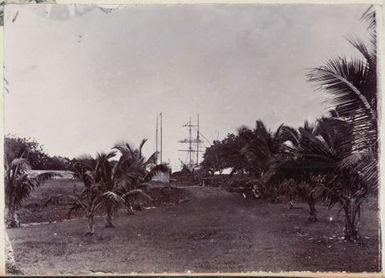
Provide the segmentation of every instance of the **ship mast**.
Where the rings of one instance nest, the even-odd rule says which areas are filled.
[[[158,118],[156,118],[156,137],[155,135],[156,141],[156,154],[158,154]],[[156,155],[156,165],[158,161],[157,156]]]
[[[197,116],[197,138],[196,142],[197,140],[196,147],[196,164],[199,165],[199,153],[200,149],[199,151],[200,144],[199,129],[199,113]]]
[[[163,123],[162,118],[163,118],[162,113],[162,111],[160,114],[160,161],[161,165],[163,163],[162,154],[163,154],[162,149],[163,141],[162,143],[163,139],[162,128],[163,124],[162,121]]]
[[[156,163],[157,165],[160,159],[160,163],[162,163],[163,162],[162,157],[162,153],[163,137],[162,130],[163,126],[162,119],[162,112],[158,114],[156,118],[156,152],[157,156],[156,159]],[[160,123],[160,137],[159,134],[159,121]],[[160,122],[159,120],[160,117]],[[160,145],[159,143],[160,140]],[[160,147],[160,151],[159,149]]]
[[[200,150],[200,144],[204,142],[200,140],[199,121],[199,115],[198,113],[197,123],[196,125],[192,124],[191,119],[189,116],[189,120],[185,125],[181,126],[184,127],[188,128],[188,138],[181,140],[177,141],[180,143],[186,144],[188,145],[187,149],[179,150],[180,151],[187,152],[188,162],[185,164],[190,168],[188,169],[192,169],[195,167],[199,165],[199,153],[203,151]],[[193,128],[197,128],[197,134],[195,138],[193,138]],[[196,154],[196,156],[194,159],[194,154]]]

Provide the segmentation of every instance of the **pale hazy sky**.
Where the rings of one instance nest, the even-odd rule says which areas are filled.
[[[300,126],[306,118],[311,121],[327,111],[328,104],[322,103],[324,99],[305,78],[306,70],[321,64],[329,58],[340,55],[353,56],[358,55],[343,37],[362,36],[366,25],[359,20],[367,5],[132,5],[107,13],[97,8],[86,7],[89,11],[81,16],[66,18],[67,9],[62,6],[46,12],[46,7],[31,5],[18,6],[8,6],[5,22],[5,76],[9,83],[5,99],[5,133],[34,138],[43,145],[49,154],[72,157],[87,153],[94,154],[98,151],[107,151],[117,142],[123,140],[138,144],[142,137],[150,138],[144,150],[148,154],[155,151],[155,120],[157,113],[163,111],[164,161],[170,161],[175,170],[179,165],[178,158],[185,160],[185,154],[176,151],[182,147],[177,140],[187,137],[187,131],[181,127],[191,114],[193,120],[200,114],[202,133],[211,140],[221,138],[243,125],[253,127],[258,118],[274,129],[283,122],[293,126]]]

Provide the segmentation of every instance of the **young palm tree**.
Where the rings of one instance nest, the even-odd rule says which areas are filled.
[[[248,169],[253,180],[248,183],[255,197],[265,197],[269,195],[274,196],[276,195],[276,188],[272,186],[266,187],[267,183],[261,182],[260,181],[269,169],[271,161],[279,152],[281,145],[285,140],[282,136],[282,131],[283,125],[280,125],[275,132],[268,130],[262,121],[257,120],[255,130],[241,129],[239,131],[239,136],[243,142],[243,146],[240,152],[244,157],[248,163]]]
[[[17,216],[17,209],[21,206],[23,201],[28,198],[33,190],[38,187],[47,180],[55,176],[60,176],[59,174],[52,172],[47,172],[38,174],[31,172],[32,169],[27,158],[25,158],[27,153],[24,149],[19,155],[20,156],[11,160],[10,156],[6,155],[5,160],[5,204],[8,211],[7,216],[8,227],[19,227],[20,225]]]
[[[129,214],[133,214],[132,203],[136,196],[140,195],[151,201],[153,199],[143,191],[154,176],[161,172],[168,173],[170,170],[168,166],[164,164],[156,164],[157,157],[157,153],[154,153],[147,159],[143,156],[142,149],[147,140],[148,139],[143,139],[140,144],[138,149],[136,149],[128,143],[120,143],[113,148],[118,150],[120,154],[120,157],[118,161],[115,165],[112,172],[113,176],[115,190],[125,199]]]
[[[358,222],[362,203],[368,195],[377,188],[377,163],[374,158],[375,154],[368,151],[352,152],[353,145],[352,140],[354,126],[350,122],[332,118],[324,118],[319,121],[314,133],[302,130],[297,142],[291,145],[286,145],[283,153],[276,161],[271,168],[267,182],[280,182],[286,179],[292,179],[299,183],[304,182],[309,186],[308,191],[316,190],[320,197],[329,200],[330,207],[339,204],[343,209],[345,213],[345,238],[348,240],[355,240],[359,238],[358,227]]]
[[[331,207],[337,204],[341,206],[345,214],[345,228],[344,226],[345,240],[354,241],[360,238],[359,229],[359,223],[363,201],[364,202],[370,193],[376,192],[378,186],[378,167],[374,152],[356,152],[341,161],[338,166],[337,175],[331,179],[331,182],[325,193],[330,201],[329,207]]]
[[[314,165],[307,165],[308,161],[304,161],[303,154],[312,150],[309,148],[321,139],[316,136],[318,132],[317,128],[306,121],[298,130],[288,126],[283,126],[281,130],[281,136],[283,143],[281,144],[279,153],[275,155],[271,162],[269,171],[264,178],[264,183],[269,183],[278,184],[280,194],[289,195],[291,207],[294,198],[298,198],[308,204],[309,208],[309,216],[308,220],[315,223],[317,220],[316,202],[322,197],[320,186],[323,182],[322,175],[313,168],[308,167],[319,167],[318,162]]]
[[[114,153],[106,154],[102,153],[98,155],[95,169],[84,163],[78,162],[73,165],[74,176],[81,180],[85,187],[84,191],[79,195],[70,196],[71,200],[70,205],[69,216],[74,212],[85,211],[88,219],[88,235],[93,235],[95,231],[95,224],[94,220],[97,210],[101,209],[111,210],[116,210],[120,205],[124,203],[124,199],[120,196],[111,190],[108,190],[108,185],[104,179],[100,177],[101,168],[106,167],[107,163],[106,164],[107,159],[112,157]]]
[[[149,180],[160,171],[168,173],[169,169],[166,165],[156,165],[156,154],[151,155],[149,159],[145,159],[142,153],[143,146],[147,140],[143,139],[140,145],[139,149],[135,149],[128,144],[120,144],[113,147],[120,152],[120,157],[118,161],[110,161],[115,156],[115,152],[106,153],[99,153],[95,160],[87,159],[82,162],[75,163],[74,168],[75,176],[79,178],[85,185],[85,191],[79,196],[72,196],[70,213],[82,210],[86,211],[89,221],[89,235],[94,234],[94,217],[97,210],[102,209],[106,211],[106,227],[113,227],[112,220],[113,214],[121,205],[125,204],[130,212],[132,212],[132,201],[140,195],[152,201],[150,196],[144,192],[144,188]]]
[[[268,130],[262,121],[258,120],[256,123],[256,126],[254,130],[239,130],[239,136],[244,143],[244,146],[241,150],[247,160],[250,164],[250,167],[254,169],[254,173],[251,173],[256,177],[261,177],[268,169],[269,164],[272,158],[279,150],[280,146],[282,142],[281,131],[283,125],[279,126],[275,132]]]

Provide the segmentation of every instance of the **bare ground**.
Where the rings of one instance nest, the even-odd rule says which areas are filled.
[[[123,273],[204,272],[295,271],[318,271],[379,272],[378,213],[377,206],[374,198],[367,204],[362,216],[361,231],[364,237],[361,243],[347,243],[341,238],[343,226],[343,214],[336,209],[328,210],[324,207],[319,206],[320,222],[308,224],[306,206],[298,203],[299,208],[289,210],[287,204],[273,204],[260,200],[244,200],[239,194],[229,193],[220,188],[200,187],[184,187],[177,189],[180,194],[177,201],[139,212],[135,215],[129,216],[122,211],[114,219],[115,228],[105,228],[102,217],[97,218],[96,235],[91,238],[84,235],[87,228],[86,219],[80,218],[55,223],[31,226],[8,230],[18,265],[25,274],[82,274],[104,272]],[[29,219],[39,220],[39,215],[54,215],[51,220],[62,218],[65,209],[64,205],[42,207],[36,203],[34,217],[28,216],[24,209],[21,213],[21,217],[25,222]],[[28,206],[42,198],[52,189],[42,188],[29,200]]]

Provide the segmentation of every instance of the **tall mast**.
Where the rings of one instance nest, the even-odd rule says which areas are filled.
[[[160,114],[160,163],[162,163],[163,162],[162,157],[162,111]]]
[[[199,146],[200,142],[199,131],[199,115],[198,113],[197,120],[197,137],[196,148],[197,146],[196,153],[196,164],[199,165]]]
[[[191,117],[189,117],[189,126],[188,124],[189,130],[189,165],[192,165],[192,132]]]
[[[185,127],[188,128],[189,133],[187,138],[180,140],[177,142],[182,143],[187,145],[188,146],[184,149],[178,150],[180,151],[187,152],[187,154],[185,162],[190,169],[192,169],[199,164],[199,152],[203,152],[200,149],[200,144],[204,142],[200,140],[199,121],[199,115],[198,113],[197,125],[192,124],[191,121],[191,117],[189,117],[189,121],[181,127]],[[195,128],[197,128],[197,134],[195,138],[195,133],[194,134],[194,139],[193,136],[193,131],[195,132]]]
[[[156,117],[156,164],[158,164],[158,155],[159,157],[158,148],[158,114]]]

